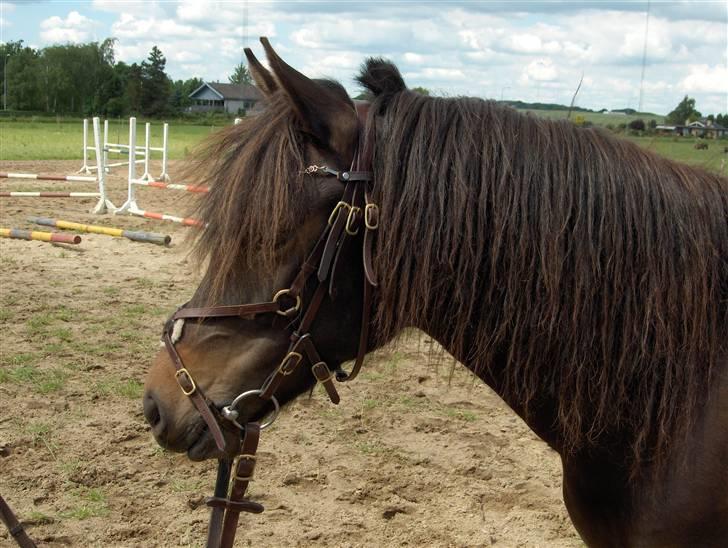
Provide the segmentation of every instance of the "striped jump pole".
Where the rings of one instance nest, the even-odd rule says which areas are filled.
[[[199,227],[203,227],[203,223],[197,219],[181,217],[172,215],[147,211],[139,209],[131,209],[127,212],[132,215],[153,219],[174,222],[187,226]]]
[[[84,118],[84,165],[81,171],[89,172],[90,168],[87,163],[88,157],[87,151],[92,148],[95,153],[96,164],[102,168],[97,170],[96,176],[56,175],[4,172],[0,173],[0,179],[10,179],[96,183],[98,192],[92,192],[18,191],[0,192],[0,197],[17,198],[98,198],[96,205],[90,212],[99,214],[116,209],[113,203],[107,198],[106,193],[103,152],[101,148],[99,117],[93,117],[93,126],[94,147],[87,146],[88,136],[88,120]]]
[[[89,182],[93,183],[97,182],[97,178],[90,176],[66,176],[52,175],[38,174],[20,173],[0,172],[0,178],[13,179],[27,179],[49,181]]]
[[[78,244],[82,241],[81,236],[77,235],[50,232],[34,231],[11,228],[0,228],[0,237],[15,239],[33,240],[71,244]]]
[[[148,181],[141,179],[132,180],[132,183],[140,186],[144,186],[163,189],[178,190],[196,193],[205,193],[209,192],[209,187],[194,185],[176,184],[159,181]]]
[[[55,198],[80,198],[101,197],[101,194],[97,192],[92,193],[86,192],[22,192],[0,192],[0,197],[11,197],[15,198],[22,197]]]
[[[64,229],[74,230],[82,232],[100,234],[116,237],[123,237],[135,241],[151,243],[162,245],[168,245],[171,241],[171,236],[157,233],[140,231],[133,231],[117,228],[92,225],[40,217],[29,217],[28,221],[36,224]]]

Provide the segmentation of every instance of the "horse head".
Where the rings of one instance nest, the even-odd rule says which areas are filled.
[[[197,460],[235,453],[241,437],[234,426],[261,419],[273,408],[312,388],[317,380],[330,382],[333,371],[344,377],[340,364],[366,352],[369,338],[361,335],[363,316],[363,234],[373,227],[374,213],[365,201],[366,176],[358,183],[349,181],[352,163],[362,146],[365,121],[341,85],[327,80],[312,80],[290,67],[275,52],[266,39],[261,39],[269,60],[271,73],[246,49],[252,75],[269,104],[264,112],[220,133],[193,170],[212,186],[200,205],[198,213],[207,226],[198,236],[196,249],[208,268],[191,300],[176,313],[165,328],[166,349],[159,351],[145,381],[144,413],[159,444]],[[274,382],[275,396],[234,399],[239,395],[270,385]],[[242,303],[259,303],[231,311],[232,307]],[[223,421],[219,410],[224,410],[233,421]]]

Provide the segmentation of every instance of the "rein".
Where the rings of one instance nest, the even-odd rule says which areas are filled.
[[[309,363],[313,376],[324,388],[332,403],[337,404],[341,401],[332,379],[342,382],[350,381],[358,375],[367,351],[372,290],[376,283],[372,260],[373,238],[378,226],[379,208],[371,199],[372,172],[371,168],[372,132],[366,121],[369,105],[365,103],[356,103],[359,126],[359,140],[349,171],[338,171],[325,166],[312,165],[304,170],[307,175],[335,176],[344,186],[341,197],[329,216],[328,222],[317,242],[288,288],[277,291],[270,301],[237,305],[178,309],[165,324],[162,339],[175,369],[175,378],[184,394],[189,397],[207,425],[218,449],[224,453],[227,447],[223,429],[238,428],[241,438],[237,461],[226,458],[219,459],[214,496],[206,499],[206,504],[212,508],[207,541],[207,548],[230,548],[233,544],[240,512],[262,513],[263,506],[244,497],[253,475],[260,432],[275,422],[280,407],[275,394],[284,379],[305,362]],[[288,351],[280,363],[259,389],[249,390],[238,395],[230,404],[219,409],[203,392],[184,365],[174,345],[181,337],[185,319],[206,320],[231,317],[253,318],[264,314],[277,315],[287,319],[283,329],[290,330]],[[327,293],[332,297],[341,252],[347,240],[358,235],[363,226],[364,231],[362,248],[364,275],[362,320],[357,355],[352,370],[347,373],[340,366],[333,372],[319,354],[309,331]],[[265,421],[240,424],[238,407],[244,399],[255,397],[273,404],[273,414]],[[317,286],[310,300],[304,305],[302,296],[305,286],[315,275]]]

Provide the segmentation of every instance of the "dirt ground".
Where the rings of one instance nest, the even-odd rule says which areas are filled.
[[[88,214],[95,200],[0,198],[0,227],[32,228],[25,217],[34,215],[171,234],[170,248],[86,233],[78,246],[0,239],[0,492],[24,520],[39,546],[204,546],[208,512],[201,500],[212,493],[215,463],[191,464],[185,456],[165,453],[154,442],[141,412],[142,382],[166,316],[189,297],[200,274],[187,259],[184,239],[189,227],[134,217]],[[459,366],[426,362],[431,340],[415,334],[409,340],[370,356],[359,379],[340,388],[342,404],[333,407],[319,390],[287,407],[274,427],[262,436],[252,497],[267,508],[263,515],[241,515],[237,541],[238,546],[582,546],[562,504],[560,460],[489,389]],[[179,193],[139,188],[139,205],[153,211],[181,213],[185,207]],[[81,162],[1,162],[0,171],[72,174]],[[83,184],[0,181],[5,190],[83,190]],[[110,179],[111,198],[118,207],[126,193],[122,171]],[[0,526],[0,546],[12,546],[8,532]]]

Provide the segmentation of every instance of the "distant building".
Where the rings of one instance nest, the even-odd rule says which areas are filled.
[[[255,86],[247,84],[233,84],[210,82],[202,85],[188,96],[194,103],[187,109],[191,112],[223,111],[232,114],[255,114],[261,111],[263,107],[263,97],[261,93]]]
[[[717,139],[720,138],[728,137],[728,128],[706,118],[700,118],[702,119],[691,122],[686,121],[686,123],[681,125],[657,125],[655,129],[660,133],[667,134],[673,134],[686,137],[691,136],[696,137]]]

